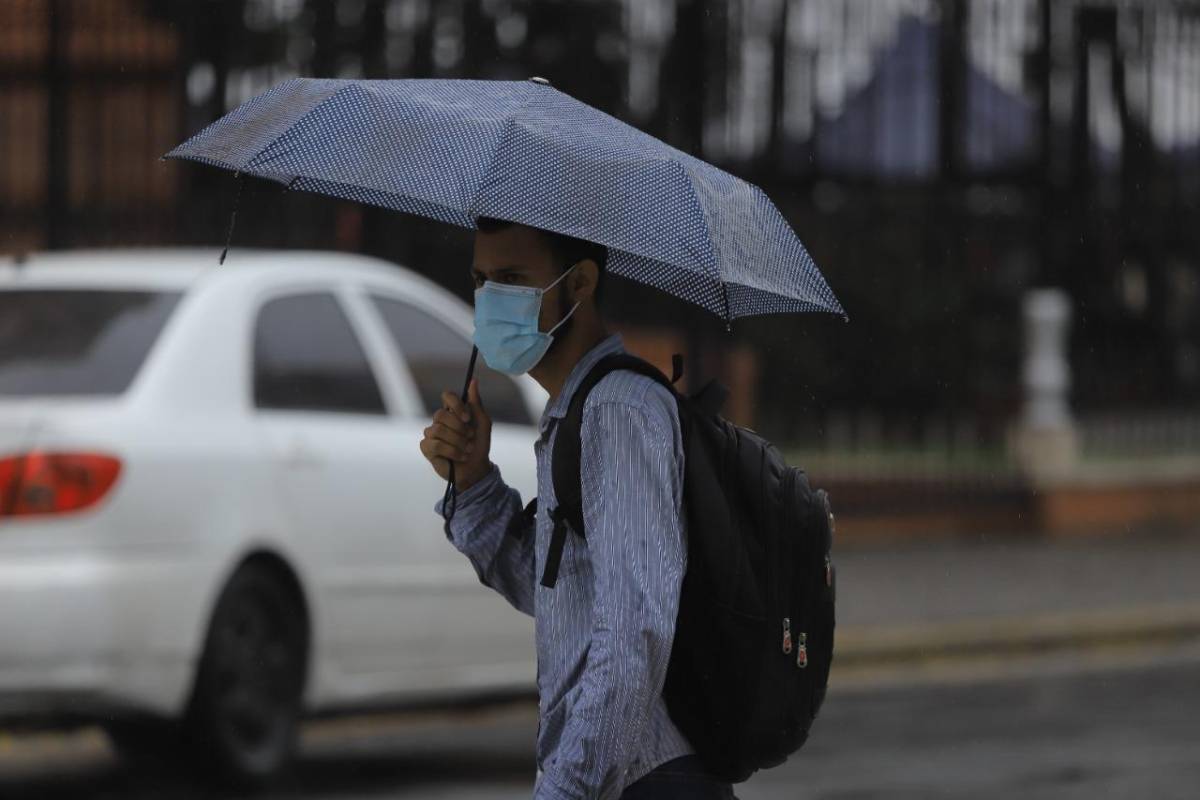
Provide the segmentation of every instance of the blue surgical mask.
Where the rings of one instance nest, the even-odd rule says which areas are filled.
[[[543,294],[559,283],[574,269],[574,265],[545,288],[512,286],[488,281],[475,291],[475,322],[474,343],[490,368],[507,374],[518,375],[528,372],[542,359],[553,341],[553,333],[567,321],[579,306],[578,301],[563,318],[548,333],[538,330]]]

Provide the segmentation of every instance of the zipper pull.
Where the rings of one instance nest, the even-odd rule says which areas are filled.
[[[826,554],[824,562],[824,571],[825,583],[827,587],[832,587],[832,571],[831,558],[830,554]]]
[[[799,642],[796,662],[798,668],[803,668],[807,667],[808,660],[807,656],[806,639],[806,632],[802,631],[798,633]]]
[[[784,654],[790,654],[792,650],[792,637],[790,627],[790,619],[786,617],[783,620],[783,629],[782,650]]]

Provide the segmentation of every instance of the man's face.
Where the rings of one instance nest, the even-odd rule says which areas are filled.
[[[538,288],[545,288],[561,276],[563,265],[556,263],[552,250],[542,234],[535,229],[515,223],[493,232],[475,231],[474,252],[471,274],[476,288],[482,287],[485,280],[505,285]],[[547,331],[563,318],[567,281],[563,281],[547,292],[542,304],[538,330]]]

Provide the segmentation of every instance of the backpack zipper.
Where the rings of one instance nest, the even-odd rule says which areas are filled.
[[[801,585],[793,588],[791,600],[798,616],[796,618],[799,624],[812,623],[811,615],[817,604],[814,592],[815,579],[819,580],[815,574],[800,574]],[[808,630],[799,630],[795,633],[796,657],[795,661],[797,669],[805,669],[808,665],[807,636]],[[800,537],[800,527],[803,521],[795,514],[794,506],[789,510],[793,518],[791,531],[794,537]],[[794,498],[797,475],[795,471],[789,471],[788,484],[789,499]],[[799,543],[806,557],[812,553],[814,542],[809,538]],[[793,546],[793,559],[795,559],[795,546]]]
[[[790,655],[795,648],[797,668],[805,668],[808,662],[807,651],[807,631],[799,630],[793,634],[790,620],[795,619],[798,626],[803,624],[803,606],[804,588],[807,584],[806,576],[799,576],[804,584],[798,586],[794,583],[788,587],[782,598],[786,608],[795,609],[796,617],[784,617],[783,654]],[[784,480],[785,497],[788,502],[787,507],[785,529],[781,537],[786,540],[787,557],[784,563],[789,569],[795,566],[800,521],[795,513],[794,498],[797,477],[794,469],[789,469]],[[793,580],[797,577],[795,569],[790,569]]]
[[[795,605],[795,587],[785,582],[784,576],[792,574],[791,566],[795,556],[792,536],[795,523],[790,505],[785,505],[784,517],[780,522],[781,530],[778,531],[779,553],[779,561],[776,567],[779,609],[782,613],[782,626],[783,630],[781,651],[787,657],[793,652],[793,640],[790,611]],[[788,468],[781,483],[785,501],[790,501],[794,488],[794,472]]]

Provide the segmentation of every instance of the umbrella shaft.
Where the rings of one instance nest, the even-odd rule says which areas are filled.
[[[450,460],[447,485],[443,499],[443,507],[447,531],[451,520],[456,512],[457,500],[457,495],[455,487],[455,463]],[[478,349],[473,346],[460,398],[466,404],[470,383],[472,379],[478,355]]]

